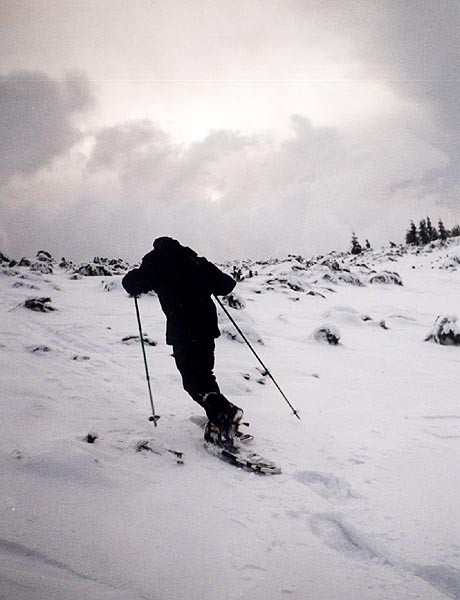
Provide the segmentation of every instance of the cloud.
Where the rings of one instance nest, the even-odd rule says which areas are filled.
[[[29,175],[49,164],[52,160],[68,151],[83,136],[73,121],[75,116],[87,110],[92,104],[93,98],[90,84],[86,76],[80,73],[70,73],[61,81],[53,80],[42,72],[16,71],[0,77],[0,112],[2,116],[0,123],[0,182],[4,183],[14,175]]]
[[[340,0],[331,0],[316,6],[323,27],[351,42],[354,66],[349,72],[349,77],[367,81],[384,80],[401,97],[405,98],[415,105],[422,106],[431,113],[439,127],[455,136],[460,128],[460,114],[457,108],[460,91],[460,80],[458,76],[458,65],[460,61],[460,4],[455,0],[446,0],[438,5],[430,0],[389,0],[379,3],[369,0],[346,4]],[[305,19],[312,7],[312,2],[304,3],[300,0],[295,4]]]
[[[440,215],[450,224],[456,215],[441,205],[441,196],[434,182],[442,178],[450,160],[446,154],[406,126],[407,116],[403,110],[361,129],[316,128],[302,115],[293,115],[289,134],[283,139],[262,135],[245,136],[233,131],[213,131],[201,141],[186,145],[175,143],[159,125],[145,119],[127,122],[95,132],[89,157],[74,148],[68,156],[56,159],[51,166],[20,182],[14,181],[2,192],[0,203],[3,214],[5,250],[14,255],[32,253],[41,248],[78,259],[95,255],[116,255],[135,261],[148,250],[154,237],[169,234],[214,259],[233,257],[263,257],[293,253],[311,254],[348,246],[352,231],[376,244],[390,239],[401,240],[410,219],[430,214],[435,221]],[[8,230],[16,232],[8,238]]]
[[[0,176],[10,181],[0,192],[4,249],[15,255],[32,253],[41,247],[76,258],[98,254],[121,255],[131,260],[139,259],[157,235],[172,235],[213,258],[280,255],[290,252],[309,254],[348,246],[352,230],[375,244],[402,240],[409,221],[429,214],[435,222],[440,215],[448,225],[460,220],[458,198],[460,166],[458,101],[460,85],[456,71],[460,56],[460,5],[450,0],[437,7],[431,0],[344,3],[338,0],[290,0],[286,3],[252,3],[243,22],[225,1],[217,12],[211,2],[201,1],[203,28],[187,29],[189,12],[183,13],[179,2],[159,12],[160,33],[153,36],[148,18],[137,29],[131,14],[131,29],[117,13],[116,30],[143,33],[123,39],[126,61],[112,35],[111,76],[131,77],[130,63],[147,70],[132,71],[134,77],[243,79],[245,84],[215,87],[215,83],[159,84],[98,83],[105,96],[104,115],[117,100],[114,90],[126,100],[118,114],[131,114],[151,116],[92,127],[80,149],[81,135],[74,118],[89,108],[92,89],[85,77],[57,81],[22,73],[22,84],[1,76],[0,83],[9,85],[5,107],[13,134],[0,148]],[[219,124],[199,141],[179,144],[164,128],[182,118],[206,132],[210,122]],[[38,119],[31,109],[37,96],[42,113]],[[91,29],[93,44],[101,38]],[[253,78],[268,83],[252,85]],[[243,123],[242,131],[232,130]]]

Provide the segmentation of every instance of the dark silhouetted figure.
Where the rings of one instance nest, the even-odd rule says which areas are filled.
[[[222,395],[213,372],[215,340],[220,334],[216,308],[211,295],[227,295],[233,290],[236,284],[233,278],[219,270],[216,266],[187,247],[182,246],[178,241],[168,237],[160,237],[154,241],[153,250],[145,255],[139,268],[131,270],[122,280],[122,285],[130,295],[135,296],[152,291],[156,292],[167,320],[166,335],[166,343],[173,346],[173,352],[177,368],[181,374],[184,388],[196,402],[205,409],[209,422],[205,431],[205,439],[225,447],[232,448],[238,425],[243,414],[242,410],[231,403]]]

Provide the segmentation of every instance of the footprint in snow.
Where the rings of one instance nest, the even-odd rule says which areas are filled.
[[[430,429],[424,429],[425,432],[439,439],[460,439],[460,415],[449,414],[451,415],[427,415],[422,418],[429,422]]]
[[[357,559],[370,559],[381,558],[379,554],[369,546],[362,536],[355,531],[349,526],[345,524],[341,516],[327,513],[314,515],[310,519],[309,525],[313,534],[323,541],[327,547],[335,550]]]
[[[420,578],[437,590],[453,600],[460,600],[460,571],[448,565],[424,565],[406,561],[402,556],[397,556],[383,548],[377,549],[365,536],[350,525],[338,514],[325,513],[313,515],[310,519],[309,524],[311,532],[322,541],[328,547],[343,554],[351,559],[360,560],[367,560],[394,568]]]
[[[294,474],[294,479],[305,485],[324,498],[331,499],[345,499],[350,497],[354,498],[358,496],[351,490],[350,486],[345,480],[338,478],[332,474],[315,471],[300,471]]]

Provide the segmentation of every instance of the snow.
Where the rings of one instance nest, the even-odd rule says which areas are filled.
[[[147,600],[225,600],[283,598],[318,600],[437,600],[460,597],[460,410],[457,390],[460,348],[424,342],[438,315],[459,315],[460,272],[453,267],[460,252],[455,239],[446,246],[436,245],[425,250],[402,247],[372,251],[356,257],[336,253],[306,262],[299,257],[244,265],[257,274],[240,282],[236,289],[246,308],[228,310],[248,335],[265,343],[254,345],[303,419],[298,421],[244,344],[224,335],[217,341],[216,372],[223,392],[244,410],[255,438],[253,448],[282,465],[282,475],[260,477],[226,465],[205,451],[198,419],[203,413],[183,391],[170,349],[164,342],[164,318],[155,295],[143,296],[139,302],[145,334],[158,344],[146,347],[157,411],[162,415],[157,427],[148,421],[149,401],[140,346],[123,343],[123,338],[138,335],[134,304],[119,285],[120,275],[72,278],[72,271],[53,263],[51,273],[32,272],[28,266],[1,267],[0,286],[2,383],[1,388],[0,599],[5,600]],[[324,323],[325,314],[331,327],[340,328],[340,345],[318,344],[310,334]],[[23,307],[33,287],[35,297],[50,297],[54,312],[35,312]],[[396,271],[404,285],[370,285],[371,274]],[[230,323],[222,317],[222,325],[230,331]]]

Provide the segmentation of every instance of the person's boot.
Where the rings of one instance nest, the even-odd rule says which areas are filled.
[[[243,416],[243,410],[227,401],[227,405],[224,411],[215,414],[212,419],[206,424],[204,436],[205,441],[209,442],[233,452],[237,451],[235,444],[238,438],[237,434],[238,430],[238,426]]]
[[[237,439],[237,433],[239,424],[243,416],[243,410],[236,406],[231,404],[229,408],[224,415],[220,424],[221,436],[223,443],[223,447],[230,449],[235,449],[235,442]]]

